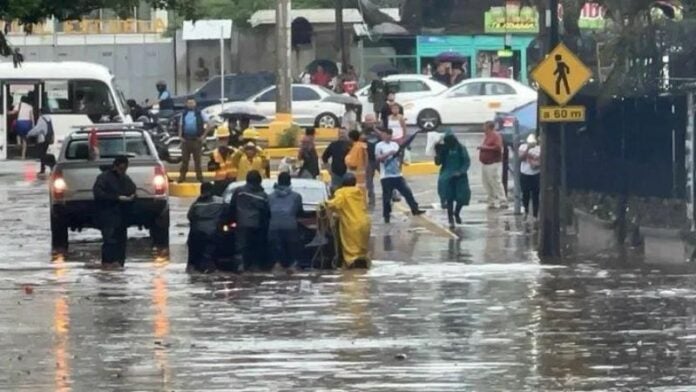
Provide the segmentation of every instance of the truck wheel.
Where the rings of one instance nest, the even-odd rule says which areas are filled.
[[[154,221],[150,227],[150,234],[152,242],[153,247],[160,248],[169,248],[169,237],[170,215],[168,208],[159,215]]]
[[[68,247],[68,227],[67,223],[64,218],[53,214],[51,214],[50,222],[51,228],[52,249],[58,251],[67,251]]]

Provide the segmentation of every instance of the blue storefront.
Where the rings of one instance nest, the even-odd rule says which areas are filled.
[[[527,48],[535,38],[533,34],[497,35],[486,35],[450,36],[417,36],[417,65],[419,70],[423,71],[429,66],[434,70],[436,57],[443,52],[455,52],[463,56],[466,61],[463,66],[470,77],[510,77],[528,84]],[[511,52],[502,51],[507,47]]]

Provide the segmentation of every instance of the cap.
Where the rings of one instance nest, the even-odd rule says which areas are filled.
[[[256,144],[252,142],[249,142],[244,145],[245,150],[246,149],[256,149]]]

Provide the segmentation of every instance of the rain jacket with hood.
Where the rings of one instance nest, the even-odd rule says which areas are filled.
[[[356,186],[338,188],[334,194],[334,198],[328,201],[327,205],[339,218],[339,234],[340,238],[344,264],[346,267],[350,267],[358,260],[362,260],[369,261],[368,251],[371,228],[371,221],[366,201],[365,190]]]
[[[236,223],[235,238],[236,257],[242,261],[244,271],[255,267],[266,268],[268,249],[267,237],[270,212],[268,197],[263,188],[259,185],[246,184],[234,192],[226,218],[231,218]]]
[[[285,268],[291,267],[295,264],[299,263],[301,254],[300,237],[297,220],[303,215],[303,204],[301,195],[292,191],[291,187],[287,186],[276,185],[274,192],[270,195],[269,200],[271,215],[271,219],[269,227],[269,242],[271,250],[272,262],[278,262]]]
[[[192,205],[189,210],[187,217],[190,223],[190,228],[188,240],[188,267],[198,272],[212,272],[215,268],[215,260],[214,260],[217,243],[218,225],[225,207],[221,198],[210,195],[201,195]]]

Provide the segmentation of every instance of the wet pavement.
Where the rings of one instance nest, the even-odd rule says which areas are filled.
[[[465,224],[455,230],[456,240],[434,226],[445,221],[442,211],[429,211],[427,221],[398,215],[388,227],[375,218],[372,242],[374,265],[370,271],[308,271],[289,276],[283,273],[236,276],[191,276],[185,273],[185,213],[189,200],[173,200],[171,256],[158,258],[149,251],[145,233],[132,232],[125,272],[107,272],[87,267],[99,257],[99,236],[95,230],[72,235],[73,248],[65,257],[50,257],[46,183],[32,180],[33,165],[13,162],[0,164],[0,255],[0,368],[0,390],[17,391],[358,391],[696,391],[696,375],[693,370],[696,350],[696,271],[688,266],[664,266],[599,257],[577,257],[565,266],[541,266],[533,250],[536,239],[534,227],[507,213],[487,211],[480,201],[482,194],[477,167],[472,168],[475,204],[465,210]],[[435,201],[432,176],[410,179],[420,200],[427,204]]]

